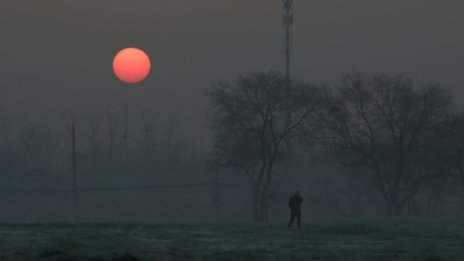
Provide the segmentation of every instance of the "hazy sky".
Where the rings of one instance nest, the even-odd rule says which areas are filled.
[[[216,81],[231,81],[241,74],[260,70],[279,70],[283,69],[281,10],[281,0],[39,0],[0,0],[0,106],[11,113],[41,117],[73,111],[85,113],[125,104],[134,107],[150,107],[162,118],[177,117],[197,132],[204,127],[207,102],[203,96],[203,90]],[[464,79],[462,73],[464,66],[464,1],[458,0],[294,0],[295,14],[293,65],[294,76],[307,81],[335,81],[341,73],[355,70],[407,74],[420,81],[437,81],[454,88],[460,99],[464,98]],[[153,72],[142,84],[127,85],[117,81],[112,72],[112,58],[118,50],[128,46],[142,47],[150,56],[153,64]]]

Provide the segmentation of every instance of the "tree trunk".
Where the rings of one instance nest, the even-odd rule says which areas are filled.
[[[268,212],[268,204],[267,200],[263,199],[261,202],[260,209],[260,222],[263,223],[268,223],[269,219]]]
[[[391,217],[393,212],[393,206],[390,199],[388,197],[384,197],[385,203],[385,207],[386,215],[387,217]]]
[[[254,186],[252,196],[252,206],[253,222],[260,223],[267,223],[269,220],[269,202],[263,191],[256,187],[258,187],[259,186]]]
[[[253,222],[259,222],[259,198],[257,185],[254,185],[252,189],[252,204],[253,218]]]
[[[393,216],[400,216],[402,212],[403,207],[398,197],[400,196],[398,195],[392,194],[388,197],[384,197],[385,202],[386,206],[386,216],[390,217]]]
[[[434,196],[432,196],[428,197],[427,202],[427,214],[431,215],[436,214],[438,207],[439,204],[441,200],[440,196],[436,195]]]

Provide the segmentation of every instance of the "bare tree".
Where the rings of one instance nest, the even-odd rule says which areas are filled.
[[[163,148],[163,152],[169,161],[174,163],[178,162],[181,158],[182,154],[186,148],[185,147],[185,143],[182,139],[179,134],[179,121],[173,118],[168,120],[166,128],[164,135]]]
[[[7,114],[6,113],[1,107],[0,109],[0,146],[3,148],[9,148],[11,145],[11,135],[12,137],[11,128],[11,121]]]
[[[0,108],[0,178],[7,178],[12,176],[16,171],[17,166],[20,165],[20,155],[14,149],[13,143],[14,143],[13,137],[12,124],[11,120],[7,116],[5,112]]]
[[[452,140],[448,148],[451,152],[451,158],[454,169],[457,175],[456,176],[457,179],[460,180],[462,191],[464,191],[464,130],[464,112],[460,112],[454,116],[451,122],[450,126],[449,131],[446,136]]]
[[[126,156],[127,151],[128,147],[129,133],[131,131],[130,127],[131,123],[129,119],[129,113],[126,105],[121,118],[117,113],[111,112],[108,108],[105,114],[104,123],[106,126],[105,131],[107,134],[107,149],[109,161],[112,162]]]
[[[291,145],[298,132],[312,116],[314,116],[320,102],[320,90],[316,88],[300,82],[294,82],[288,87],[285,77],[275,72],[257,73],[242,77],[233,85],[221,83],[212,86],[206,93],[212,105],[211,126],[215,133],[213,155],[215,162],[221,166],[235,168],[246,175],[251,186],[253,209],[253,221],[264,222],[269,220],[269,203],[272,196],[272,190],[274,178],[273,171],[277,162],[282,159],[285,152]]]
[[[417,162],[419,166],[418,171],[424,172],[424,175],[430,177],[429,182],[426,182],[420,190],[420,196],[425,196],[424,212],[428,214],[436,214],[439,204],[448,196],[455,191],[456,172],[455,163],[453,159],[454,150],[451,148],[455,147],[456,137],[452,134],[453,130],[453,120],[450,117],[441,119],[442,124],[438,125],[438,128],[432,128],[425,131],[419,140],[420,152]],[[419,206],[416,206],[416,200],[413,196],[407,207],[413,206],[413,213],[419,211]]]
[[[60,143],[58,135],[48,126],[42,123],[27,122],[20,127],[18,133],[18,149],[22,156],[22,167],[26,174],[31,174],[34,179],[42,181],[46,175],[52,174],[56,169]]]
[[[347,167],[360,166],[368,170],[367,179],[386,201],[386,215],[400,215],[404,207],[423,185],[430,181],[432,177],[442,174],[422,171],[420,162],[424,143],[420,142],[422,136],[428,130],[440,127],[450,109],[451,97],[448,91],[437,84],[424,85],[416,89],[412,80],[403,76],[389,76],[381,74],[367,75],[352,73],[342,77],[340,85],[328,104],[327,114],[323,115],[320,119],[326,127],[327,144],[342,165]]]
[[[139,119],[135,123],[136,128],[139,133],[143,133],[142,137],[143,137],[141,142],[139,145],[141,151],[144,158],[148,161],[153,157],[156,147],[154,133],[156,129],[157,118],[152,111],[147,109],[142,111],[139,115]]]
[[[127,163],[132,155],[131,151],[134,145],[131,142],[134,137],[135,128],[133,126],[129,112],[125,107],[121,114],[115,110],[106,109],[105,113],[90,115],[77,126],[77,134],[83,136],[78,141],[78,156],[80,159],[81,176],[87,176],[92,179],[97,178],[115,178],[120,174],[125,172],[129,166]],[[91,175],[91,173],[99,173],[99,175]]]

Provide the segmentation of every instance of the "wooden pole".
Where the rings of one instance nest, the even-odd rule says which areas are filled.
[[[72,166],[73,186],[73,220],[75,223],[78,222],[79,213],[78,210],[78,192],[77,179],[76,158],[76,146],[75,129],[75,125],[73,122],[72,127]]]
[[[218,164],[215,164],[215,179],[214,192],[214,196],[215,214],[215,221],[218,221],[219,213],[219,185],[218,168]]]

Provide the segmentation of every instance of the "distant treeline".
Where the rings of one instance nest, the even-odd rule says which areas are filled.
[[[185,137],[179,120],[160,124],[152,112],[135,113],[125,108],[51,124],[38,120],[11,119],[7,116],[1,118],[0,139],[0,202],[0,220],[20,216],[25,220],[34,220],[37,209],[60,215],[59,211],[69,211],[73,187],[72,168],[71,125],[76,125],[77,186],[80,191],[79,205],[88,221],[99,218],[95,211],[105,211],[130,221],[131,211],[146,221],[156,217],[172,220],[176,217],[205,219],[229,218],[238,213],[259,222],[268,222],[287,213],[287,197],[298,188],[305,199],[304,210],[313,215],[340,215],[354,217],[367,215],[438,214],[453,200],[463,209],[464,169],[464,110],[455,102],[453,92],[437,83],[418,84],[404,75],[350,73],[343,75],[336,85],[313,84],[287,78],[277,72],[263,72],[241,76],[234,83],[215,83],[205,93],[211,105],[207,116],[212,134],[211,140],[199,141]],[[29,196],[41,192],[58,193],[62,196]],[[34,201],[41,198],[51,204],[40,208]],[[156,189],[168,189],[159,194],[147,191]],[[52,208],[61,204],[66,208]]]

